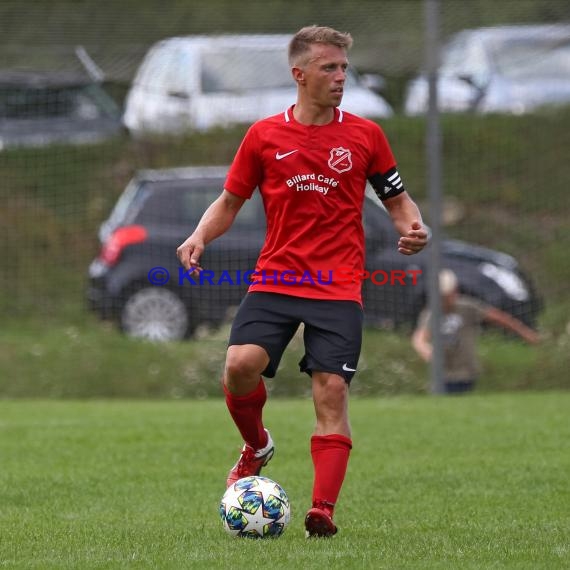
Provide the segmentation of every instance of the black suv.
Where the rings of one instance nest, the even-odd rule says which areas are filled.
[[[231,309],[238,305],[248,287],[247,270],[253,270],[265,236],[265,217],[259,192],[244,204],[230,230],[207,246],[201,260],[202,266],[210,272],[200,276],[186,273],[177,261],[176,249],[193,230],[207,207],[220,194],[228,167],[191,167],[176,169],[142,171],[130,182],[109,217],[100,228],[101,251],[89,268],[88,302],[91,308],[103,318],[116,319],[126,334],[156,340],[175,340],[190,336],[200,324],[218,325],[227,320]],[[363,299],[367,324],[381,327],[412,326],[426,301],[428,253],[424,251],[414,256],[405,256],[397,252],[398,236],[384,207],[369,187],[365,198],[363,218],[366,237],[366,267],[372,276],[363,282]],[[521,272],[515,259],[508,255],[454,240],[444,240],[443,245],[443,265],[457,272],[462,291],[503,309],[532,326],[540,309],[540,303],[530,282]]]

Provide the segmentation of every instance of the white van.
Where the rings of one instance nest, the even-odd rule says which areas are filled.
[[[214,127],[242,123],[250,124],[257,120],[283,111],[296,101],[296,89],[287,60],[287,47],[292,35],[229,35],[225,36],[198,36],[170,38],[155,44],[144,58],[127,96],[123,120],[126,127],[133,134],[148,132],[166,134],[183,132],[189,130],[207,130]],[[352,70],[347,77],[341,108],[364,117],[389,117],[393,115],[392,109],[382,97],[364,85]]]
[[[545,106],[570,105],[570,24],[542,24],[531,25],[502,26],[464,30],[454,35],[442,50],[442,60],[438,78],[438,104],[442,112],[502,113],[519,115],[532,112]],[[410,81],[405,98],[404,110],[407,115],[419,115],[425,113],[428,107],[428,78],[424,73]]]

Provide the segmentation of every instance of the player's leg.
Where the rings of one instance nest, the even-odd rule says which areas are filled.
[[[223,380],[223,385],[228,409],[245,442],[240,458],[228,474],[227,482],[228,486],[240,478],[259,474],[262,467],[273,457],[274,447],[270,434],[264,427],[262,415],[267,396],[262,375],[270,377],[274,376],[283,352],[298,326],[290,317],[279,296],[268,294],[253,293],[246,296],[240,307],[232,325]]]
[[[316,423],[314,433],[316,437],[326,436],[332,434],[339,434],[344,436],[350,438],[351,434],[348,411],[348,402],[349,398],[348,389],[348,385],[345,379],[339,375],[327,372],[314,371],[312,374],[312,389],[316,418]]]
[[[316,420],[316,425],[311,441],[311,452],[314,468],[312,507],[308,512],[305,521],[307,536],[332,536],[338,530],[332,520],[335,508],[346,473],[352,444],[348,410],[349,385],[356,370],[361,348],[362,330],[362,309],[356,302],[326,302],[319,303],[314,311],[307,311],[311,317],[305,323],[305,343],[306,353],[300,364],[302,370],[311,374]]]
[[[269,357],[265,349],[257,345],[251,344],[233,345],[228,347],[222,383],[228,409],[246,444],[256,450],[266,446],[268,438],[263,426],[262,417],[262,410],[267,398],[265,387],[261,374],[266,368],[269,362]]]
[[[223,379],[223,386],[227,407],[234,422],[245,442],[239,459],[229,472],[226,483],[228,487],[241,478],[259,474],[262,467],[268,463],[274,452],[274,446],[270,435],[263,425],[262,412],[267,398],[264,381],[260,375],[269,363],[269,356],[263,347],[251,344],[245,345],[233,345],[228,348]]]
[[[321,372],[312,372],[313,397],[316,415],[316,424],[314,433],[311,439],[311,452],[314,468],[314,477],[312,499],[312,507],[307,513],[305,521],[307,536],[332,536],[338,531],[333,521],[334,510],[346,473],[352,444],[348,412],[348,385],[343,377],[336,374]]]

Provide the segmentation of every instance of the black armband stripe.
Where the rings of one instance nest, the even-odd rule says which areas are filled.
[[[394,167],[384,174],[377,173],[369,177],[370,182],[380,200],[385,200],[395,196],[401,193],[405,190],[402,180],[396,168]]]

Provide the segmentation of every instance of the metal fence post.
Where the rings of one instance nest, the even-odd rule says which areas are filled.
[[[444,374],[442,339],[441,335],[441,298],[439,292],[439,275],[441,263],[442,162],[441,137],[437,95],[437,81],[439,62],[439,26],[440,4],[439,0],[424,0],[425,16],[426,65],[428,75],[429,95],[426,139],[427,175],[430,218],[432,233],[430,252],[429,292],[429,304],[431,312],[431,329],[433,348],[431,367],[431,391],[435,394],[442,394],[444,390],[443,378]]]

